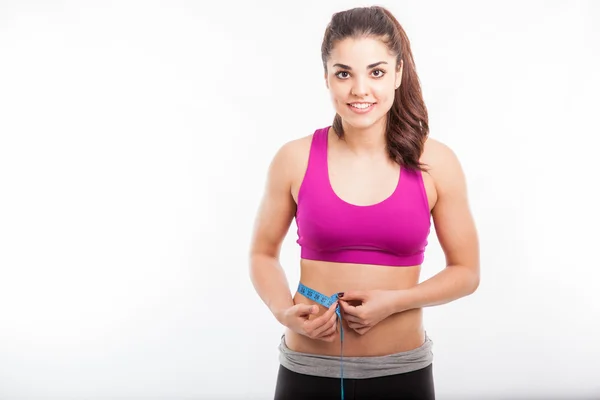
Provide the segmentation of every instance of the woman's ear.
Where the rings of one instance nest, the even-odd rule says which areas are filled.
[[[397,89],[400,87],[402,79],[403,67],[403,60],[401,60],[400,63],[399,67],[396,73],[395,86],[396,90]]]

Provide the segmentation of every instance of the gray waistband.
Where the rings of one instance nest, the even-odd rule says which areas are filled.
[[[282,335],[279,347],[279,360],[282,366],[292,371],[299,373],[324,377],[340,378],[342,362],[344,378],[355,379],[363,379],[409,372],[424,368],[431,364],[433,360],[433,354],[432,350],[433,342],[425,333],[425,341],[420,347],[407,351],[381,356],[351,357],[342,357],[302,353],[294,351],[288,348],[285,342],[285,335]]]

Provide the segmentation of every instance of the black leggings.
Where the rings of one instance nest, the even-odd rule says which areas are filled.
[[[422,369],[406,373],[375,378],[357,379],[344,378],[344,400],[359,400],[366,399],[370,400],[385,399],[420,400],[435,400],[432,364],[430,365]],[[328,399],[341,400],[341,384],[339,378],[318,377],[293,372],[280,365],[277,377],[274,400]]]

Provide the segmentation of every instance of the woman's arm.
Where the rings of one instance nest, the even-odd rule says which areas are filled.
[[[410,289],[398,291],[394,305],[394,312],[400,312],[415,308],[419,308],[444,304],[471,294],[478,288],[480,280],[479,245],[478,236],[469,205],[465,175],[457,157],[451,149],[442,143],[429,139],[426,160],[430,167],[430,174],[434,181],[437,194],[437,200],[432,210],[432,215],[437,236],[446,258],[446,265],[443,270],[429,279]]]
[[[257,293],[279,322],[282,322],[282,313],[294,305],[286,276],[279,260],[280,248],[294,216],[296,207],[291,192],[292,163],[295,151],[293,142],[289,142],[281,147],[274,157],[269,167],[265,190],[255,221],[250,250],[250,278]]]

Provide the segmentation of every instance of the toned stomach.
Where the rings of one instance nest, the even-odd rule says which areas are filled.
[[[388,289],[387,290],[405,289],[415,286],[419,283],[420,266],[402,267],[391,267],[375,265],[351,264],[343,264],[308,260],[302,259],[301,264],[300,282],[307,286],[328,296],[344,291],[353,290]],[[425,339],[422,317],[422,309],[414,309],[395,314],[380,322],[363,335],[358,334],[343,321],[344,337],[344,356],[380,356],[410,350],[421,346]],[[287,329],[285,333],[286,345],[292,350],[307,353],[340,356],[340,336],[339,331],[333,343],[309,338]],[[293,297],[294,303],[315,304],[315,302],[296,292]],[[321,315],[327,310],[319,304],[319,313],[311,319]]]

